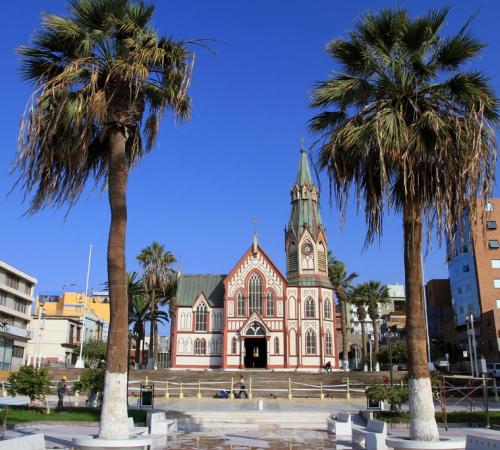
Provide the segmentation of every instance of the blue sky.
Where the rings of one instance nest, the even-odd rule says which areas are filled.
[[[434,1],[383,2],[379,1],[310,1],[158,0],[155,23],[160,33],[182,39],[203,38],[215,40],[210,44],[217,54],[198,49],[191,92],[193,103],[192,120],[176,126],[170,117],[165,118],[157,147],[131,172],[128,193],[127,263],[130,271],[138,268],[135,257],[142,248],[157,239],[177,255],[183,273],[227,273],[250,244],[252,235],[252,217],[256,219],[261,244],[281,270],[285,270],[283,227],[287,224],[290,207],[289,191],[297,170],[301,135],[309,145],[313,141],[307,130],[307,122],[313,114],[308,105],[309,92],[314,82],[325,78],[336,67],[324,50],[327,41],[346,33],[364,10],[396,5],[407,6],[412,14],[421,14],[441,4]],[[38,26],[41,11],[64,12],[64,2],[53,0],[26,0],[22,2],[1,2],[0,11],[5,20],[0,30],[0,53],[2,64],[0,123],[0,258],[38,278],[38,292],[59,291],[64,284],[84,285],[88,245],[95,246],[90,285],[98,290],[106,278],[106,251],[109,216],[106,194],[88,189],[66,218],[66,211],[49,209],[31,217],[23,217],[22,194],[18,191],[6,196],[16,179],[8,173],[15,154],[19,120],[30,92],[30,85],[20,80],[14,47],[27,43],[31,33]],[[353,202],[342,230],[336,205],[329,205],[327,180],[321,175],[322,211],[331,250],[346,263],[349,270],[360,273],[360,280],[375,279],[388,283],[403,282],[402,232],[400,215],[390,214],[384,224],[384,235],[380,242],[363,251],[366,228],[363,216],[358,216]],[[471,14],[479,12],[471,28],[488,46],[472,67],[486,70],[498,92],[500,2],[492,0],[473,1],[450,1],[451,13],[444,29],[447,34],[457,31]],[[443,251],[435,245],[425,260],[426,278],[447,277]]]

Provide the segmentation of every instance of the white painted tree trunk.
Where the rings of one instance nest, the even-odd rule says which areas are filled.
[[[113,373],[106,370],[104,392],[101,415],[99,438],[108,439],[129,439],[128,422],[127,399],[127,373]]]
[[[432,392],[431,380],[428,378],[408,379],[409,395],[409,406],[411,418],[410,425],[410,439],[424,441],[434,441],[439,439],[439,434],[437,424],[435,418],[435,413]]]

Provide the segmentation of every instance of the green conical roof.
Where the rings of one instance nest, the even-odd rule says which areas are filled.
[[[306,150],[302,148],[300,152],[300,160],[299,167],[296,180],[296,184],[299,186],[305,185],[313,185],[312,179],[310,173]]]
[[[315,237],[318,227],[322,227],[322,222],[318,205],[319,195],[318,191],[312,180],[306,151],[301,148],[299,166],[295,184],[292,190],[292,206],[288,229],[293,230],[297,238],[302,234],[304,227],[308,227],[311,234]],[[294,197],[294,190],[297,186],[299,190],[298,197]],[[306,196],[304,196],[304,187],[306,187]]]

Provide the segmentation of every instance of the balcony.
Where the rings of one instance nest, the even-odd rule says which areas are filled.
[[[0,325],[0,332],[2,333],[11,335],[18,338],[25,339],[30,339],[31,337],[31,333],[29,330],[18,327],[11,325],[5,324],[2,326],[1,322]]]

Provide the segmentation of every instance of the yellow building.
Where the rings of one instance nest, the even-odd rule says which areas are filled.
[[[82,292],[66,292],[58,295],[42,294],[38,295],[36,301],[36,314],[40,305],[43,304],[46,316],[77,316],[81,317],[83,315],[85,294]],[[109,297],[107,292],[92,292],[87,298],[87,308],[93,311],[100,321],[109,324],[110,318]]]

